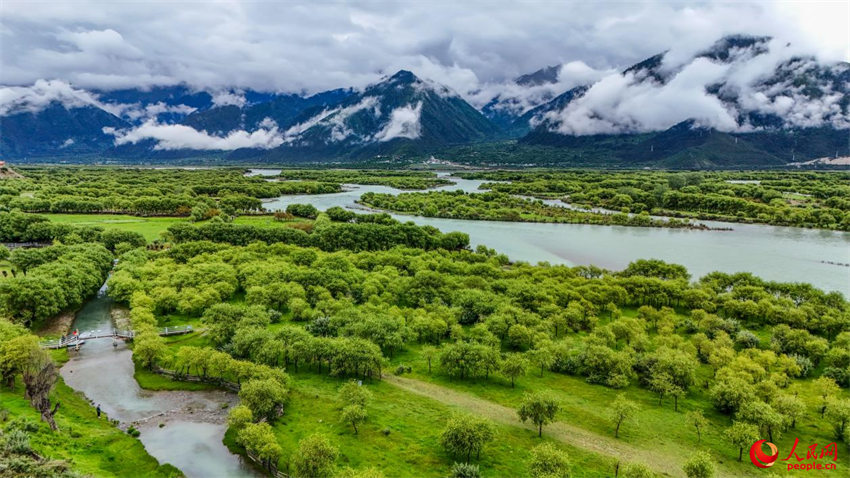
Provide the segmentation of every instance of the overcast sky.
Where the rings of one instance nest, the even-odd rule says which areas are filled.
[[[667,48],[684,55],[707,46],[722,35],[739,32],[772,35],[796,44],[825,60],[850,60],[850,4],[847,0],[786,2],[654,1],[643,2],[497,1],[337,2],[211,1],[71,1],[57,2],[2,0],[0,4],[0,84],[27,85],[39,79],[58,79],[81,87],[114,88],[185,82],[200,88],[238,87],[265,90],[314,92],[336,87],[365,85],[402,67],[444,83],[466,95],[480,84],[497,82],[550,65],[572,62],[578,72],[624,67]]]

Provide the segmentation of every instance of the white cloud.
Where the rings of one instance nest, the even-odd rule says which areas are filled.
[[[285,132],[286,142],[290,143],[296,141],[299,136],[315,126],[321,126],[328,129],[329,137],[328,139],[333,142],[338,142],[347,139],[352,133],[346,122],[350,117],[358,112],[371,109],[373,113],[376,117],[380,117],[381,113],[380,108],[380,103],[377,97],[368,96],[363,98],[356,104],[345,107],[335,108],[329,110],[325,110],[302,123],[292,126]]]
[[[32,86],[24,87],[6,86],[0,88],[0,116],[4,116],[23,112],[36,113],[46,108],[52,103],[58,103],[68,108],[91,106],[102,107],[97,99],[89,92],[75,88],[65,82],[54,80],[50,81],[44,80],[38,80]]]
[[[183,116],[196,112],[197,108],[182,104],[178,105],[168,105],[163,102],[158,102],[153,104],[143,105],[138,103],[128,104],[106,103],[100,103],[101,107],[112,114],[126,119],[132,122],[139,122],[154,119],[161,114],[168,113]]]
[[[215,106],[227,106],[232,105],[242,108],[247,102],[244,95],[226,91],[222,91],[212,94],[212,101]]]
[[[420,137],[421,133],[421,128],[420,119],[422,106],[422,102],[418,102],[416,106],[409,105],[394,109],[391,113],[389,121],[375,136],[376,140],[383,142],[398,138],[416,139]]]
[[[271,149],[283,144],[283,138],[274,122],[267,118],[260,124],[260,128],[252,132],[248,132],[243,130],[233,131],[222,137],[211,135],[204,131],[198,131],[188,126],[172,124],[173,125],[159,124],[154,120],[150,120],[135,128],[126,130],[116,130],[112,128],[103,128],[104,133],[115,136],[115,145],[134,144],[148,139],[157,141],[154,150],[192,149],[197,150],[219,150],[228,151],[245,148]]]
[[[795,73],[819,67],[813,59],[799,57],[802,51],[775,40],[767,43],[767,50],[760,49],[758,54],[743,50],[734,50],[731,61],[721,62],[693,56],[687,59],[674,49],[664,58],[662,70],[670,78],[662,84],[643,77],[643,73],[611,73],[592,86],[584,95],[570,103],[562,110],[549,112],[534,120],[533,124],[547,123],[552,131],[572,135],[634,133],[663,130],[683,121],[694,119],[698,125],[725,131],[752,131],[754,126],[740,119],[749,113],[776,114],[789,126],[806,127],[829,125],[839,128],[850,127],[850,118],[842,114],[839,103],[843,95],[825,86],[820,97],[803,94],[804,85],[795,85]],[[797,66],[784,67],[788,75],[780,74],[780,81],[767,86],[764,82],[773,77],[779,67],[790,64]],[[709,94],[708,90],[718,84],[723,85],[719,95]],[[691,52],[705,50],[707,46]]]
[[[596,71],[621,67],[676,45],[684,51],[731,33],[768,34],[802,45],[826,60],[850,59],[850,5],[846,2],[730,2],[719,0],[688,2],[649,0],[634,2],[500,2],[481,0],[441,3],[439,8],[428,2],[288,2],[285,9],[268,2],[242,1],[216,2],[104,2],[97,0],[39,3],[36,9],[30,0],[4,0],[2,10],[0,84],[30,84],[40,78],[57,78],[85,88],[112,88],[185,82],[199,89],[251,88],[260,90],[316,92],[343,86],[363,86],[402,67],[445,84],[463,96],[547,65],[582,61]]]

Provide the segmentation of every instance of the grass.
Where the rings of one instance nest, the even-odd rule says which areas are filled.
[[[742,476],[752,473],[752,465],[746,460],[740,464],[737,460],[738,452],[723,436],[723,432],[731,423],[731,418],[715,411],[706,390],[695,385],[687,397],[679,400],[679,412],[674,412],[672,399],[665,399],[663,406],[658,405],[657,395],[634,384],[621,391],[587,383],[583,378],[548,372],[541,377],[538,369],[530,369],[528,375],[517,380],[516,387],[512,389],[508,381],[500,377],[472,380],[454,380],[439,373],[439,366],[432,361],[432,374],[427,374],[427,362],[417,354],[418,346],[411,346],[407,352],[392,359],[392,364],[386,369],[395,370],[395,364],[403,363],[412,367],[414,371],[405,377],[463,392],[506,407],[516,408],[525,393],[547,389],[558,398],[562,406],[558,420],[605,437],[613,437],[613,428],[607,417],[607,406],[620,392],[639,405],[641,410],[633,420],[624,424],[619,440],[636,448],[656,453],[661,460],[665,456],[683,456],[682,448],[710,450],[723,474]],[[783,454],[792,448],[795,438],[800,438],[800,446],[818,443],[822,446],[833,441],[831,424],[815,411],[817,402],[809,380],[800,382],[796,389],[807,403],[808,411],[798,422],[796,429],[788,430],[775,442]],[[695,430],[685,421],[685,412],[695,409],[701,409],[709,420],[709,425],[698,444]],[[698,372],[698,385],[712,375],[708,366],[702,366]],[[850,464],[849,456],[845,453],[839,456],[839,467],[846,469]],[[841,395],[847,399],[850,393],[843,391]]]
[[[439,443],[439,436],[447,417],[460,409],[408,392],[386,382],[378,381],[366,384],[373,393],[375,398],[367,405],[369,420],[358,427],[359,433],[355,435],[350,425],[339,423],[341,405],[336,396],[337,390],[344,380],[308,372],[294,373],[292,399],[284,415],[274,426],[276,437],[283,450],[281,465],[284,469],[300,440],[314,433],[324,433],[339,448],[340,454],[337,464],[340,468],[351,467],[358,469],[376,467],[389,477],[442,477],[447,475],[456,458],[446,455]],[[477,462],[486,476],[526,476],[530,457],[529,449],[542,442],[551,441],[567,451],[571,458],[573,477],[599,476],[613,473],[614,460],[554,441],[547,437],[538,439],[535,432],[522,428],[496,423],[496,440],[487,445]],[[233,432],[225,437],[225,443],[235,448]]]
[[[185,221],[185,218],[175,217],[143,217],[127,215],[87,214],[42,214],[53,222],[67,224],[97,226],[141,233],[149,241],[159,239],[161,234],[172,224]]]
[[[173,391],[177,390],[186,391],[194,391],[213,390],[217,388],[210,384],[194,382],[185,382],[173,380],[165,376],[154,373],[143,368],[136,367],[134,377],[142,389],[156,391]]]
[[[39,415],[24,397],[23,387],[19,379],[16,387],[11,390],[4,388],[0,391],[0,408],[6,408],[14,418],[20,417],[38,424],[38,430],[30,434],[32,447],[38,453],[49,458],[67,460],[72,464],[74,470],[86,475],[101,477],[162,476],[178,476],[180,471],[169,465],[161,465],[146,452],[141,442],[123,432],[104,418],[98,419],[94,409],[84,397],[64,384],[60,377],[52,394],[53,401],[62,403],[55,419],[59,427],[59,432],[51,432],[48,426],[39,420]]]
[[[141,233],[149,242],[161,238],[161,234],[166,231],[168,227],[176,223],[188,221],[183,217],[148,217],[114,214],[40,214],[54,222],[66,224],[97,226]],[[283,227],[288,224],[309,221],[304,219],[296,219],[289,221],[277,221],[270,214],[261,216],[239,216],[234,219],[234,224],[245,224],[263,227]],[[0,262],[0,270],[4,266]]]

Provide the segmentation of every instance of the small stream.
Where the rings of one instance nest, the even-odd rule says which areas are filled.
[[[78,351],[69,351],[70,360],[59,370],[63,378],[70,387],[82,392],[105,412],[109,418],[120,420],[122,429],[132,424],[142,433],[139,438],[148,452],[161,463],[169,463],[178,468],[188,477],[250,477],[261,476],[239,456],[231,453],[222,442],[226,427],[227,412],[238,400],[234,394],[223,391],[150,391],[141,389],[133,376],[134,370],[131,351],[120,339],[114,347],[112,339],[88,340]],[[77,315],[72,327],[82,332],[112,329],[111,314],[112,300],[106,295],[104,286],[95,298],[88,302]]]

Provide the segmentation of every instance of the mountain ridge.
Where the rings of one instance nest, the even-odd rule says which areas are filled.
[[[783,49],[768,37],[729,35],[686,58],[672,58],[669,51],[656,54],[619,71],[553,95],[549,93],[566,73],[565,66],[548,66],[511,80],[515,92],[535,91],[531,101],[496,95],[478,110],[449,87],[401,70],[361,89],[342,88],[309,95],[230,89],[215,92],[194,89],[186,85],[88,92],[67,86],[54,101],[47,96],[19,100],[22,106],[0,108],[0,154],[5,159],[32,159],[90,155],[129,160],[211,157],[241,161],[288,161],[298,157],[318,161],[422,157],[458,146],[516,139],[519,146],[542,146],[579,151],[589,148],[619,164],[770,166],[847,153],[850,145],[850,63],[824,64],[809,56],[789,55],[745,81],[740,78],[754,60],[770,66],[771,55]],[[667,98],[693,72],[704,74],[701,93],[707,99],[690,111]],[[604,87],[621,97],[610,100],[600,94]],[[642,109],[655,108],[660,101],[659,114],[642,113]],[[39,85],[43,91],[57,88],[49,82]],[[642,95],[653,100],[639,104]]]

